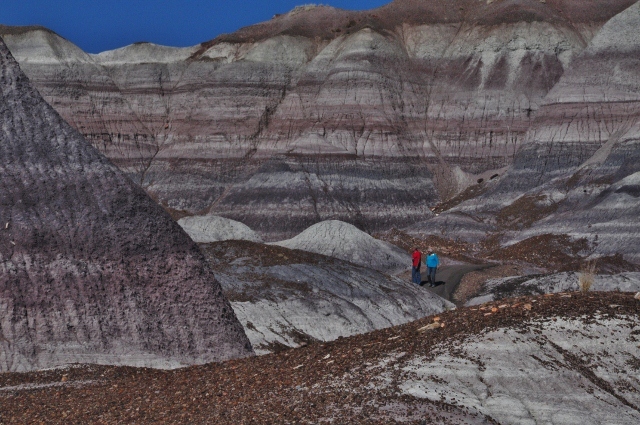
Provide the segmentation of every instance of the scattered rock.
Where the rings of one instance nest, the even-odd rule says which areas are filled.
[[[416,330],[420,332],[422,332],[423,331],[436,329],[441,327],[441,325],[439,322],[435,322],[430,324],[429,324],[418,329]]]
[[[50,423],[67,423],[66,417],[82,423],[196,423],[237,424],[250,420],[256,423],[320,423],[330,417],[335,423],[365,423],[375,425],[398,423],[501,424],[542,423],[553,413],[564,411],[586,423],[638,424],[640,414],[632,407],[637,401],[638,384],[629,378],[630,368],[637,368],[638,308],[634,293],[577,294],[566,300],[559,297],[523,297],[507,301],[509,305],[537,303],[535,312],[512,308],[487,316],[481,311],[465,308],[438,314],[445,326],[416,338],[416,329],[436,323],[431,316],[404,325],[269,355],[167,371],[139,368],[87,365],[22,374],[0,373],[0,402],[5,423],[38,423],[45,416]],[[610,311],[610,305],[618,305],[616,317],[594,315],[595,310]],[[599,362],[597,376],[589,372],[594,358]],[[514,408],[527,403],[538,407],[527,409]],[[68,375],[68,385],[61,386],[62,375]]]

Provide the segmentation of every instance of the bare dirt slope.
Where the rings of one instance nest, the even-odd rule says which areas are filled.
[[[269,423],[414,424],[567,424],[637,424],[640,418],[639,300],[626,293],[595,293],[584,295],[574,293],[540,297],[526,297],[470,308],[464,308],[400,326],[321,344],[315,344],[270,355],[171,371],[85,366],[25,374],[0,374],[0,401],[3,405],[2,420],[6,423],[176,423],[205,424]]]
[[[252,350],[248,340],[200,251],[171,217],[69,125],[43,100],[0,39],[0,241],[0,371],[19,371],[54,367],[73,362],[168,367],[223,360],[250,355]]]

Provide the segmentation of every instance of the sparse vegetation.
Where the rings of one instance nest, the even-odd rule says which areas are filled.
[[[580,291],[584,293],[588,292],[594,283],[596,271],[596,265],[595,261],[587,261],[582,267],[578,274],[579,286]]]
[[[311,4],[307,4],[296,6],[290,13],[290,14],[294,14],[302,12],[313,9],[317,7],[321,7],[326,5],[321,4],[317,4],[309,3]]]

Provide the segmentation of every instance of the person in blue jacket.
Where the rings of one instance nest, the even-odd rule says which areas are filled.
[[[427,279],[429,283],[429,287],[434,287],[436,282],[436,272],[439,265],[439,259],[436,253],[435,253],[430,246],[428,249],[428,254],[426,257],[425,262],[427,267],[428,275]]]

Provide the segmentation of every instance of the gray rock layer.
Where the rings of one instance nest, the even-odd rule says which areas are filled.
[[[20,371],[51,367],[72,362],[168,367],[222,360],[250,355],[253,349],[198,248],[171,218],[138,187],[88,143],[45,102],[22,72],[4,43],[0,41],[0,223],[0,371]]]

